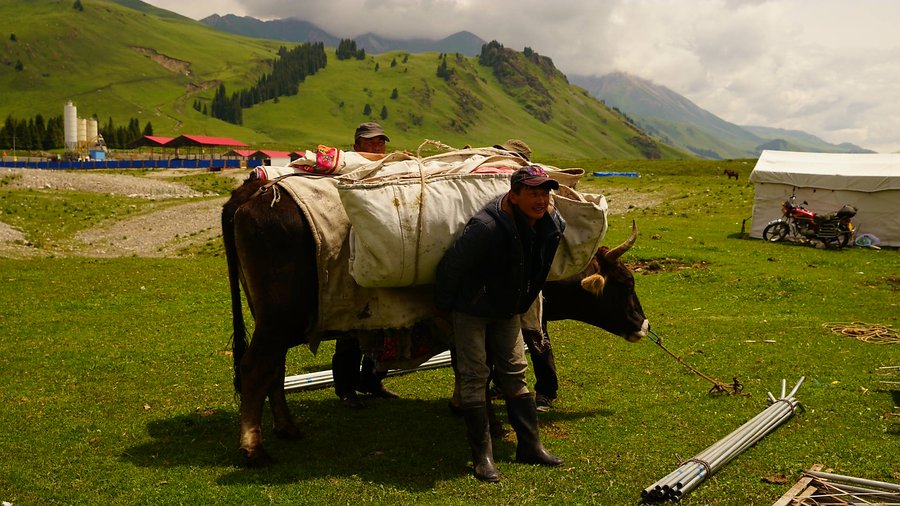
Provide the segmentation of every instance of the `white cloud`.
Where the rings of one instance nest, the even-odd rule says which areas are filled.
[[[900,150],[900,34],[895,25],[900,16],[900,2],[888,0],[754,0],[557,0],[496,0],[489,2],[470,0],[284,0],[148,0],[153,4],[199,19],[213,13],[250,15],[263,19],[294,17],[307,20],[340,37],[350,37],[369,32],[396,38],[440,38],[464,29],[519,51],[526,46],[552,59],[566,73],[601,75],[618,69],[664,85],[729,122],[802,130],[832,142],[850,142],[883,152]]]

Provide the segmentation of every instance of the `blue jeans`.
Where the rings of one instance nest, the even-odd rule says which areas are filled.
[[[461,403],[464,407],[486,403],[486,387],[491,370],[489,364],[494,366],[494,381],[506,399],[516,398],[529,393],[525,375],[527,368],[519,314],[509,318],[485,318],[454,311],[452,317],[460,385]]]

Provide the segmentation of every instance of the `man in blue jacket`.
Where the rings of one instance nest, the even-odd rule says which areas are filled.
[[[461,387],[461,406],[467,426],[467,438],[472,451],[474,474],[480,480],[492,482],[500,481],[493,457],[486,404],[485,387],[493,364],[494,381],[505,398],[510,422],[517,435],[516,461],[557,467],[563,462],[545,450],[539,439],[535,401],[527,386],[525,374],[527,367],[520,330],[520,315],[526,311],[541,291],[565,228],[565,222],[556,210],[550,207],[550,191],[560,187],[539,165],[528,165],[517,170],[511,177],[511,190],[491,202],[468,222],[462,233],[445,254],[437,268],[435,284],[435,304],[438,310],[451,313]]]

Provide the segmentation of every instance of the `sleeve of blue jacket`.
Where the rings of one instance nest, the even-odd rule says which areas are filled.
[[[439,263],[436,271],[434,300],[436,308],[442,311],[450,311],[454,308],[462,283],[475,269],[477,263],[484,261],[489,257],[492,241],[490,235],[490,228],[484,223],[478,220],[472,219],[467,224],[462,233],[446,252]]]

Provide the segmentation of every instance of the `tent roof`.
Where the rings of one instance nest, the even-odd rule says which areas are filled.
[[[248,145],[239,141],[230,138],[222,137],[214,137],[194,135],[182,135],[173,139],[166,144],[166,147],[197,146],[205,146],[207,147],[218,146],[247,147]]]
[[[813,153],[764,150],[749,178],[753,183],[770,183],[801,187],[868,192],[891,190],[900,190],[900,154],[877,154]]]

